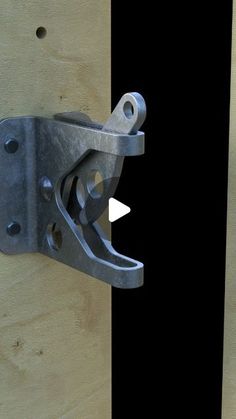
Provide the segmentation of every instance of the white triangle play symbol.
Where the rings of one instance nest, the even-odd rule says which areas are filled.
[[[113,222],[127,214],[131,211],[130,207],[122,203],[114,198],[110,198],[109,201],[109,217],[108,217],[110,222]]]

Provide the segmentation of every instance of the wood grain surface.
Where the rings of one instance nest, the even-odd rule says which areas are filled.
[[[110,353],[111,322],[110,317],[110,286],[39,254],[7,256],[0,253],[0,419],[110,419],[110,386],[111,382]],[[23,115],[51,115],[57,112],[80,110],[89,114],[92,118],[104,121],[110,113],[110,0],[2,0],[0,18],[0,117]],[[36,36],[37,27],[45,27],[47,34],[42,40]]]
[[[236,419],[236,1],[234,0],[233,24],[232,33],[232,53],[231,76],[230,126],[229,151],[228,193],[227,229],[226,269],[225,311],[224,330],[224,350],[223,373],[222,419]]]

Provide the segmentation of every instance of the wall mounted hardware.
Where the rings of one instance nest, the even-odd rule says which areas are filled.
[[[1,189],[0,212],[0,250],[7,254],[16,254],[28,252],[39,252],[89,274],[114,286],[124,288],[134,288],[143,284],[143,264],[139,262],[117,253],[113,248],[110,241],[105,235],[97,221],[107,206],[109,198],[114,195],[121,174],[124,157],[144,154],[144,134],[138,131],[145,119],[146,111],[144,99],[137,93],[128,93],[123,96],[105,124],[101,125],[91,121],[89,117],[83,114],[74,112],[55,115],[54,119],[39,117],[18,117],[5,119],[0,122],[0,175]],[[101,179],[100,184],[95,183],[98,175]]]

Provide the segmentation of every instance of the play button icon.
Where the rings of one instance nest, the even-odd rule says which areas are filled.
[[[109,201],[109,206],[108,217],[110,222],[113,222],[127,214],[131,211],[130,207],[122,203],[114,198],[110,198]]]

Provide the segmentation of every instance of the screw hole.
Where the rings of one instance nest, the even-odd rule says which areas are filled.
[[[97,199],[101,197],[104,191],[103,178],[100,172],[95,170],[92,170],[89,175],[87,182],[87,187],[89,194],[93,197],[91,198]]]
[[[7,227],[7,232],[9,236],[14,236],[20,233],[21,229],[21,228],[20,224],[14,221],[10,223]]]
[[[133,117],[134,113],[134,108],[131,102],[128,101],[124,103],[123,109],[124,113],[127,119],[131,119]]]
[[[54,250],[58,251],[61,248],[62,244],[62,235],[61,230],[57,227],[56,223],[52,223],[54,224],[50,224],[47,229],[47,238],[49,246]]]
[[[37,28],[36,33],[37,38],[41,39],[45,38],[45,37],[47,33],[47,31],[45,27],[40,26],[40,27]]]

